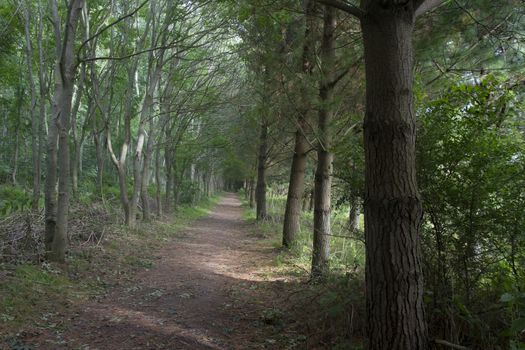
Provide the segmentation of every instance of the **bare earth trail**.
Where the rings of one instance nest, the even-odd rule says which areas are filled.
[[[74,349],[245,349],[281,348],[271,337],[279,331],[274,325],[266,324],[261,316],[273,307],[279,298],[291,287],[282,281],[267,278],[263,270],[271,264],[276,250],[249,234],[250,225],[241,219],[242,208],[236,195],[226,194],[208,217],[197,220],[183,231],[182,236],[171,241],[159,252],[160,258],[151,269],[139,273],[133,286],[117,287],[106,297],[83,306],[65,328],[61,338],[65,341],[61,348]],[[56,343],[52,346],[39,343],[38,349],[57,348]]]

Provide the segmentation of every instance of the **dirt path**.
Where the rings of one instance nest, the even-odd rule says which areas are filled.
[[[275,253],[272,247],[249,235],[250,227],[241,218],[242,209],[238,197],[228,193],[208,217],[198,220],[184,230],[182,236],[166,244],[160,253],[160,258],[153,268],[139,274],[133,286],[117,288],[103,299],[83,306],[71,320],[60,336],[64,341],[60,347],[56,342],[49,348],[86,349],[245,349],[281,348],[273,337],[281,332],[281,326],[274,322],[272,314],[278,296],[288,286],[282,281],[268,278],[263,269],[271,263]],[[48,348],[41,342],[38,349]]]

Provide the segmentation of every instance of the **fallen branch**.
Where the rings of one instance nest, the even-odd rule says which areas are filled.
[[[471,350],[467,347],[451,343],[447,341],[439,339],[434,339],[434,342],[437,344],[449,347],[454,349],[463,350]]]

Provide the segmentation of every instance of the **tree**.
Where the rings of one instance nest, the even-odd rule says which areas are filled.
[[[312,261],[312,277],[317,278],[325,276],[329,269],[329,261],[331,230],[330,218],[331,212],[331,199],[332,167],[333,159],[331,125],[333,114],[333,100],[334,88],[336,83],[335,78],[335,32],[337,24],[335,8],[325,5],[324,14],[324,25],[321,49],[321,62],[320,101],[318,121],[317,167],[315,173],[314,200],[314,223]]]
[[[318,0],[324,4],[336,7],[353,15],[360,20],[363,35],[367,87],[366,92],[366,108],[364,124],[365,169],[365,199],[366,273],[366,287],[369,349],[426,349],[429,344],[423,301],[423,281],[419,237],[422,220],[422,207],[416,180],[415,149],[415,116],[413,108],[413,60],[412,37],[416,17],[442,2],[431,0],[388,1],[374,0],[363,0],[359,8],[340,1]]]
[[[315,39],[314,41],[316,17],[315,19],[316,1],[305,0],[305,26],[301,60],[301,67],[302,81],[299,82],[301,99],[297,114],[297,125],[295,135],[295,144],[290,173],[286,206],[283,223],[283,246],[289,248],[293,246],[296,239],[297,234],[300,229],[299,225],[301,210],[301,201],[304,190],[305,173],[307,164],[307,153],[309,149],[309,144],[307,138],[307,132],[309,128],[308,120],[312,110],[309,91],[308,87],[309,83],[308,79],[312,74],[314,63]]]
[[[53,0],[52,5],[52,19],[55,32],[56,57],[55,72],[55,85],[53,99],[53,113],[48,140],[48,159],[46,185],[46,246],[48,253],[48,258],[53,261],[64,263],[67,244],[67,235],[69,204],[70,166],[69,139],[71,107],[76,69],[74,51],[77,27],[84,4],[83,0],[73,0],[67,3],[67,14],[63,34],[61,20],[59,16],[57,1]],[[58,201],[55,188],[58,176]],[[58,142],[58,154],[57,151],[57,140]]]

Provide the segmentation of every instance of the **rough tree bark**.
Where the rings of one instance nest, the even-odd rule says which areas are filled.
[[[360,19],[364,42],[366,79],[366,109],[364,125],[365,165],[365,196],[366,282],[368,349],[427,349],[429,345],[423,302],[423,283],[419,237],[422,220],[422,205],[416,181],[415,152],[416,127],[413,105],[413,57],[412,37],[416,18],[440,4],[443,0],[361,0],[360,8],[338,0],[316,0],[345,11]]]
[[[307,119],[311,109],[307,85],[309,84],[307,77],[311,75],[313,67],[312,48],[313,44],[312,35],[314,24],[316,19],[314,15],[316,2],[312,0],[305,0],[305,18],[306,20],[302,58],[301,70],[303,77],[300,90],[301,100],[301,105],[298,109],[297,129],[295,135],[295,140],[294,153],[292,161],[286,206],[283,224],[283,246],[290,248],[295,243],[296,237],[300,229],[301,199],[304,189],[305,173],[307,162],[308,143],[306,137],[306,131],[308,127]]]
[[[366,113],[364,123],[365,167],[365,210],[366,266],[366,287],[369,349],[428,349],[428,338],[423,305],[423,277],[421,269],[419,234],[422,218],[422,205],[416,181],[415,152],[416,127],[413,106],[413,59],[412,38],[415,16],[415,2],[365,0],[362,8],[366,13],[361,22],[364,41],[366,73]]]
[[[314,224],[312,266],[312,278],[318,278],[323,276],[329,271],[329,261],[331,228],[330,224],[331,204],[331,185],[333,154],[331,150],[332,140],[330,125],[333,116],[332,105],[333,101],[335,58],[335,47],[336,11],[333,7],[325,6],[324,15],[324,25],[321,49],[321,69],[320,102],[318,121],[318,141],[317,150],[318,160],[315,174],[314,205]]]

